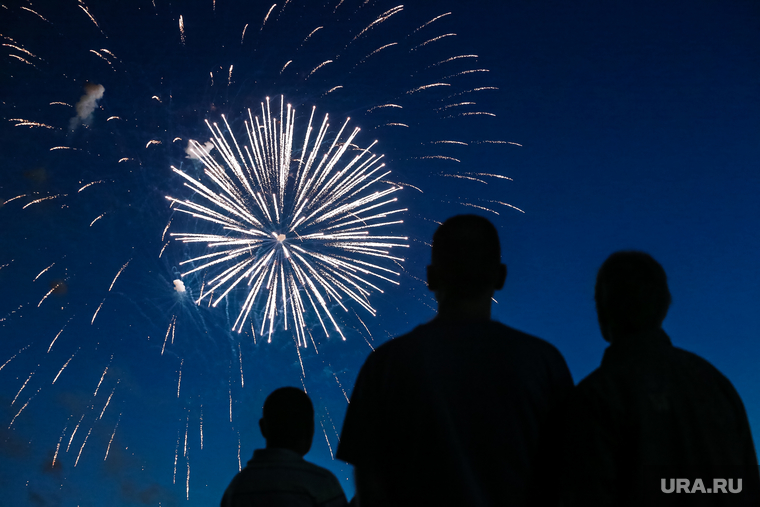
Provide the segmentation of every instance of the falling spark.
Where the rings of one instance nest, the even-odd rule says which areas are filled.
[[[230,65],[228,77],[228,86],[231,86],[232,81],[232,77],[233,65]]]
[[[92,226],[92,225],[104,216],[108,212],[104,212],[93,220],[89,225],[91,228]]]
[[[46,22],[52,24],[52,23],[37,12],[29,8],[21,6],[20,9],[25,10],[32,13],[36,15],[41,19]]]
[[[105,405],[102,410],[100,416],[99,414],[98,420],[102,419],[102,417],[110,403],[111,400],[115,392],[116,387],[114,387],[105,404]],[[118,380],[117,383],[118,385]]]
[[[177,441],[175,449],[174,468],[173,473],[173,484],[176,484],[176,476],[178,457],[178,451],[180,443],[180,436],[179,431],[178,429],[178,434]]]
[[[122,414],[120,412],[117,422],[115,426],[108,444],[106,452],[104,457],[104,461],[106,461],[110,451],[110,448],[114,439],[116,431],[120,422],[120,421]]]
[[[175,325],[176,320],[176,316],[175,314],[170,322],[163,344],[161,355],[163,355],[168,338],[171,332],[172,336],[172,344],[174,339],[174,334],[173,330]]]
[[[200,434],[200,448],[202,451],[204,442],[203,431],[203,407],[201,404],[200,409],[199,432]]]
[[[444,80],[445,80],[449,79],[463,75],[475,73],[490,72],[488,69],[472,69],[468,70],[462,71],[439,79]]]
[[[455,115],[451,115],[444,118],[447,119],[453,118],[459,116],[476,116],[480,115],[487,116],[496,117],[496,114],[488,112],[465,112]]]
[[[0,365],[0,371],[9,363],[19,354],[28,348],[29,348],[30,345],[27,345],[21,349],[15,354],[8,359],[1,367]]]
[[[384,49],[385,49],[389,47],[397,45],[399,43],[393,42],[380,47],[373,51],[367,55],[354,66],[354,68],[355,68],[364,63],[368,59],[372,56]]]
[[[241,45],[243,44],[246,31],[249,25],[250,24],[246,24],[242,32],[241,39]]]
[[[51,466],[51,468],[54,468],[59,452],[62,440],[65,435],[66,430],[68,426],[65,426],[59,438],[59,442],[57,443]]]
[[[232,413],[233,403],[231,391],[231,386],[228,387],[229,401],[229,419],[231,424],[233,421],[233,411]]]
[[[37,280],[40,276],[50,269],[54,264],[55,266],[55,262],[53,263],[41,271],[33,280],[33,282]]]
[[[79,427],[81,423],[85,416],[85,414],[83,414],[80,419],[71,435],[69,442],[67,446],[66,452],[69,452],[71,445]]]
[[[26,197],[30,194],[21,194],[19,195],[14,197],[7,200],[3,202],[3,206],[15,200],[21,198]]]
[[[78,193],[82,192],[82,191],[91,186],[97,184],[101,183],[105,183],[105,180],[100,180],[96,181],[93,181],[82,186],[77,192]]]
[[[12,419],[8,427],[8,429],[10,429],[14,423],[17,418],[29,404],[34,397],[39,392],[39,388],[36,394],[29,398],[29,399],[21,408],[17,413]]]
[[[473,102],[462,102],[460,103],[447,105],[441,108],[437,108],[436,111],[439,111],[448,109],[453,107],[457,107],[465,105],[474,105],[477,103]]]
[[[240,377],[241,383],[241,388],[244,388],[243,364],[242,361],[242,348],[238,346],[239,356]]]
[[[398,108],[400,109],[404,108],[400,105],[394,104],[389,104],[376,105],[367,110],[367,112],[370,112],[377,109],[390,107],[393,108]]]
[[[372,22],[354,37],[351,42],[355,41],[361,37],[368,31],[375,26],[385,21],[394,15],[402,11],[403,9],[403,5],[399,5],[390,9],[381,15]]]
[[[442,86],[452,86],[448,83],[431,83],[433,84],[424,85],[414,89],[404,92],[407,94],[411,94],[424,90],[435,87]]]
[[[163,143],[159,140],[157,140],[153,139],[155,140],[151,140],[146,144],[146,148],[150,147],[152,145],[156,145],[161,144]]]
[[[95,319],[106,299],[105,298],[103,299],[93,315],[91,322],[91,325],[93,325]]]
[[[347,394],[339,380],[336,374],[336,373],[333,372],[333,375],[337,383],[343,394],[345,399],[346,399],[347,403],[350,403],[349,396],[348,398]]]
[[[179,25],[181,44],[184,46],[186,42],[184,28],[184,22],[183,17],[181,14],[179,17]]]
[[[32,201],[21,208],[24,209],[34,204],[48,200],[53,199],[64,196],[68,195],[66,194],[58,194],[53,196],[49,196]]]
[[[9,56],[17,59],[22,62],[34,67],[39,70],[34,64],[23,58],[17,55],[10,54]]]
[[[59,282],[48,291],[43,297],[40,301],[37,306],[39,308],[42,303],[46,298],[62,285],[63,285],[63,282]]]
[[[434,141],[430,143],[433,144],[456,144],[461,145],[468,146],[468,143],[463,142],[459,141],[447,140],[440,140],[438,141]]]
[[[451,12],[447,12],[447,13],[442,14],[435,17],[429,21],[425,23],[413,31],[412,34],[413,34],[421,30],[429,25],[434,22],[442,18],[452,14]]]
[[[511,204],[504,202],[496,200],[484,200],[487,202],[491,202],[506,206],[516,210],[522,213],[525,213],[525,211]]]
[[[79,6],[87,15],[90,19],[101,32],[105,37],[107,37],[94,17],[92,16],[82,0],[79,0]]]
[[[114,285],[116,281],[120,275],[128,265],[131,261],[133,259],[131,259],[125,263],[117,273],[114,278],[108,290],[110,292]]]
[[[58,379],[61,374],[80,349],[77,349],[77,350],[64,364],[61,368],[58,373],[53,380],[51,385],[55,383]]]
[[[448,33],[433,38],[426,41],[416,46],[409,51],[415,51],[422,47],[426,46],[426,45],[437,41],[447,37],[456,36],[456,34],[454,33]]]
[[[313,69],[306,77],[305,79],[308,79],[312,75],[318,70],[324,66],[330,63],[333,63],[333,60],[326,60]]]
[[[100,387],[106,375],[111,363],[113,359],[113,354],[112,354],[107,365],[104,370],[93,394],[93,397],[96,397]]]
[[[505,179],[503,180],[513,181],[513,179],[509,177],[502,175],[490,173],[465,173],[468,174],[473,174],[479,176],[491,177],[499,179]]]
[[[50,129],[55,131],[55,127],[42,123],[30,120],[20,119],[10,119],[11,122],[17,122],[14,126],[18,127],[21,126],[38,127]]]
[[[273,11],[277,4],[273,4],[267,13],[264,18],[261,26],[260,31],[263,31],[263,29],[272,11]]]
[[[75,461],[75,463],[74,467],[76,467],[81,456],[83,450],[90,435],[92,431],[92,426],[89,430],[87,435],[84,440],[77,457]]]
[[[182,376],[182,367],[184,362],[184,358],[183,358],[180,365],[178,379],[177,398],[181,397],[180,396],[180,391]]]
[[[328,438],[325,430],[324,425],[320,419],[320,424],[326,441],[329,451],[331,455],[331,459],[335,460],[334,456],[333,451]]]
[[[238,461],[239,471],[242,470],[241,453],[241,444],[239,431],[237,432],[238,444],[238,448],[237,453]]]
[[[303,40],[301,44],[301,47],[303,47],[303,44],[310,38],[319,30],[325,27],[321,26],[319,26],[316,28],[306,36]]]
[[[469,58],[478,58],[478,55],[470,54],[466,54],[468,55],[461,55],[450,57],[446,59],[430,65],[423,70],[427,70],[438,66],[442,64],[446,63],[460,59]]]
[[[35,374],[36,370],[32,371],[27,379],[23,384],[19,390],[11,403],[11,405],[15,404],[15,402],[34,374]]]
[[[413,159],[433,159],[444,160],[448,160],[456,162],[461,162],[461,160],[451,157],[440,155],[430,155],[426,156],[418,157],[413,157]]]

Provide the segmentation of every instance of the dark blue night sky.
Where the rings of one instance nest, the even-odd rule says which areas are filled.
[[[12,0],[1,5],[0,132],[0,367],[0,492],[9,505],[214,505],[235,472],[263,442],[256,425],[265,395],[281,385],[305,386],[315,405],[317,423],[313,447],[306,459],[331,469],[352,496],[351,467],[332,459],[353,381],[370,348],[433,317],[435,303],[422,281],[435,224],[456,213],[478,212],[497,224],[509,273],[505,289],[496,295],[493,318],[554,343],[566,358],[576,383],[599,365],[605,344],[598,331],[592,293],[597,268],[613,250],[636,249],[651,253],[667,271],[674,302],[663,326],[675,345],[704,356],[730,379],[743,399],[757,443],[760,433],[760,335],[760,198],[760,7],[753,1],[602,2],[415,2],[392,15],[393,2],[291,0],[276,7],[262,26],[271,3],[230,0],[99,2]],[[188,139],[207,138],[204,119],[238,118],[243,110],[282,93],[295,104],[304,123],[312,105],[338,125],[347,117],[361,129],[360,146],[376,140],[396,183],[408,185],[401,194],[405,223],[393,230],[410,238],[399,287],[386,284],[370,297],[377,318],[353,304],[346,313],[334,304],[347,340],[324,336],[314,315],[308,321],[318,346],[296,351],[290,332],[279,329],[269,344],[259,334],[230,332],[245,292],[235,292],[216,308],[199,307],[172,289],[180,263],[198,251],[162,238],[163,231],[209,230],[171,211],[164,196],[193,197],[169,167],[202,173],[183,153]],[[66,132],[86,82],[104,85],[105,92],[88,125]],[[483,177],[487,184],[454,176],[495,173],[513,180]],[[202,273],[184,279],[192,293],[200,288]],[[407,93],[431,82],[450,85]],[[388,19],[357,35],[385,12]],[[453,12],[416,32],[427,20]],[[28,127],[22,119],[54,127]],[[404,108],[371,108],[390,102]],[[109,292],[115,274],[129,262]]]

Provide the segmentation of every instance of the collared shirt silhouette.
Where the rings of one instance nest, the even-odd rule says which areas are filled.
[[[328,470],[303,460],[311,446],[313,435],[313,407],[307,395],[301,390],[291,387],[276,389],[265,401],[262,419],[259,424],[263,435],[267,441],[267,448],[255,450],[253,456],[244,469],[235,476],[226,490],[221,502],[221,507],[343,507],[347,505],[344,493],[336,477]]]
[[[597,281],[597,305],[603,337],[612,343],[604,353],[601,366],[577,385],[572,398],[565,455],[564,500],[567,507],[595,505],[620,507],[643,505],[649,507],[677,505],[722,506],[760,506],[760,475],[749,425],[742,401],[729,380],[707,361],[693,353],[675,347],[660,326],[670,301],[664,270],[650,256],[639,252],[620,252],[611,256],[600,271]],[[734,491],[742,478],[742,492],[713,492],[714,479],[731,479]],[[689,493],[669,491],[671,479],[689,479]]]
[[[503,287],[507,269],[500,261],[498,234],[485,218],[469,215],[450,218],[439,228],[433,240],[433,259],[428,271],[428,286],[435,292],[439,307],[438,318],[386,343],[370,354],[361,370],[349,404],[336,457],[354,464],[359,505],[454,505],[471,506],[504,505],[550,505],[557,492],[552,452],[556,450],[552,417],[572,387],[572,380],[562,355],[549,343],[489,319],[492,292]]]

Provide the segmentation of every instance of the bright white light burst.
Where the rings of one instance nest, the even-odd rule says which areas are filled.
[[[193,155],[204,163],[206,176],[211,183],[204,183],[173,167],[186,181],[185,185],[194,190],[202,203],[168,197],[177,210],[221,227],[218,233],[171,233],[174,238],[186,243],[205,243],[211,251],[180,263],[193,266],[181,276],[207,269],[211,275],[196,303],[208,298],[215,306],[243,281],[248,285],[248,293],[232,329],[240,332],[252,310],[266,300],[261,311],[261,335],[267,331],[269,342],[279,320],[285,329],[294,329],[299,346],[305,347],[308,330],[304,315],[310,307],[328,336],[326,319],[345,341],[344,335],[330,310],[333,301],[346,311],[345,298],[355,301],[372,314],[376,313],[368,299],[372,289],[383,292],[375,283],[379,280],[396,284],[399,273],[377,263],[402,262],[403,258],[390,254],[392,247],[408,247],[406,237],[371,234],[371,230],[403,223],[390,217],[407,210],[396,208],[397,197],[391,197],[402,187],[387,183],[382,156],[369,152],[376,142],[362,150],[352,143],[360,129],[356,128],[344,139],[348,118],[333,140],[326,139],[329,125],[327,114],[312,141],[314,107],[301,146],[294,146],[295,110],[281,98],[279,118],[272,115],[268,98],[261,105],[262,121],[249,110],[245,124],[249,144],[240,147],[224,115],[227,137],[217,125],[206,122],[212,134],[213,151],[191,140]],[[223,164],[210,154],[215,151],[221,155]],[[353,158],[345,154],[348,150],[360,152]]]

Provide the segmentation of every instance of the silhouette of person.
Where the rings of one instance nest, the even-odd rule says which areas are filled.
[[[311,448],[314,430],[313,406],[307,394],[294,387],[282,387],[274,391],[266,398],[263,408],[263,416],[259,422],[260,431],[266,440],[266,449],[256,449],[251,460],[233,479],[225,492],[220,507],[304,507],[308,506],[331,507],[343,507],[347,505],[344,493],[336,477],[328,470],[306,461],[302,458]]]
[[[612,254],[601,266],[596,280],[595,299],[602,338],[610,343],[604,354],[600,367],[578,384],[574,391],[569,408],[563,479],[564,506],[635,506],[694,505],[707,506],[760,505],[760,475],[747,417],[741,399],[728,379],[702,357],[673,346],[661,327],[671,301],[665,270],[650,255],[641,252],[625,251]],[[737,489],[740,479],[742,492],[731,493]]]
[[[430,322],[419,326],[409,333],[388,341],[370,354],[359,373],[345,418],[336,457],[353,464],[359,507],[421,505],[449,506],[536,505],[550,504],[557,494],[555,460],[548,455],[555,448],[552,415],[572,389],[572,379],[562,355],[549,343],[491,320],[491,301],[494,291],[503,288],[508,270],[501,260],[498,231],[487,219],[473,215],[459,215],[448,219],[434,232],[431,263],[427,269],[428,286],[437,299],[438,315]]]

